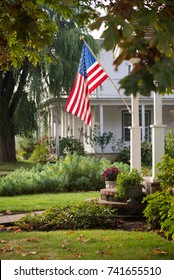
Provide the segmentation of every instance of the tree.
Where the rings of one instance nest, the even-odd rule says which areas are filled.
[[[15,134],[24,131],[27,126],[28,130],[33,120],[32,115],[42,99],[42,95],[44,91],[44,84],[49,76],[49,88],[52,93],[64,86],[60,83],[56,83],[56,75],[53,82],[53,73],[54,66],[50,67],[48,66],[50,62],[58,62],[55,54],[56,46],[51,47],[51,42],[54,41],[56,32],[58,28],[54,11],[66,17],[71,17],[75,7],[68,6],[75,1],[29,0],[2,0],[0,4],[0,91],[0,162],[16,161],[15,148]],[[65,79],[66,86],[71,86]],[[59,69],[62,67],[60,62]],[[25,115],[29,117],[24,119]],[[32,126],[35,127],[35,121]]]
[[[115,1],[110,1],[110,3],[107,7],[106,15],[98,18],[96,20],[91,27],[94,28],[99,28],[104,21],[106,28],[102,35],[104,39],[104,46],[107,50],[114,49],[116,45],[121,48],[122,52],[117,57],[114,62],[116,70],[123,60],[128,60],[134,57],[138,58],[138,62],[130,75],[121,80],[121,87],[125,89],[125,94],[135,94],[139,93],[143,95],[150,95],[151,90],[162,94],[167,92],[170,93],[174,90],[174,55],[174,5],[173,1],[161,0],[154,1],[148,0],[135,0],[131,1],[127,0],[117,0]]]

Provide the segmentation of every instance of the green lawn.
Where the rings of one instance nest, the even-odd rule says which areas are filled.
[[[80,260],[144,260],[174,260],[174,243],[170,242],[153,232],[106,230],[86,230],[38,232],[34,231],[30,232],[22,232],[17,229],[12,232],[4,232],[3,226],[0,226],[0,260],[39,260],[43,259],[54,260]],[[49,208],[58,205],[70,205],[82,203],[86,198],[96,198],[100,197],[100,192],[79,192],[77,193],[53,193],[15,196],[13,197],[0,197],[0,212],[4,212],[10,210],[13,212],[18,212],[48,209]],[[23,166],[28,168],[32,167],[33,163],[18,162],[17,164],[5,165],[0,164],[0,169],[3,172],[7,172],[12,171],[16,168]]]
[[[36,210],[42,210],[58,205],[73,205],[81,203],[85,201],[85,199],[92,198],[99,198],[100,196],[100,192],[95,191],[97,192],[88,192],[66,193],[49,193],[41,194],[25,195],[10,197],[4,196],[6,197],[0,197],[0,212],[4,212],[8,210],[12,211],[13,212],[26,212]]]
[[[28,160],[24,161],[24,160],[22,161],[18,161],[10,163],[0,163],[0,176],[2,175],[6,175],[10,172],[14,171],[15,169],[23,167],[26,168],[31,168],[35,165],[38,163],[36,163]]]
[[[28,260],[26,259],[35,260],[45,259],[52,260],[68,260],[72,259],[89,260],[142,260],[174,260],[174,244],[153,233],[131,232],[111,230],[78,230],[76,231],[67,231],[45,232],[25,232],[3,233],[0,234],[0,250],[1,260]]]

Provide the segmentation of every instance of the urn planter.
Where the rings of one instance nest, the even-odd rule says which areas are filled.
[[[111,188],[115,188],[116,186],[116,181],[105,181],[105,183],[106,189]]]

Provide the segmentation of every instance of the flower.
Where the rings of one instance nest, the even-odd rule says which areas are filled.
[[[115,181],[117,178],[117,176],[120,172],[118,168],[114,167],[110,167],[106,169],[101,176],[106,180],[104,181]]]

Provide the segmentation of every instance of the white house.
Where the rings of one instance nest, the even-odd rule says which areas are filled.
[[[85,132],[90,135],[95,126],[101,134],[104,132],[113,132],[115,139],[124,139],[128,146],[130,143],[130,128],[132,125],[132,117],[127,107],[129,107],[132,111],[132,105],[131,96],[125,96],[123,90],[118,93],[109,79],[108,79],[91,94],[92,123],[92,127],[88,127],[79,119],[75,116],[65,111],[65,104],[67,99],[66,95],[61,101],[61,112],[59,112],[59,121],[56,117],[56,103],[55,99],[49,100],[48,117],[48,138],[56,138],[56,133],[62,137],[73,136],[84,143],[84,147],[87,153],[92,153],[99,152],[99,147],[95,148],[86,143],[82,132]],[[174,127],[174,118],[171,112],[174,108],[174,95],[166,95],[162,97],[162,106],[160,110],[160,103],[156,102],[156,106],[154,111],[154,93],[152,93],[150,97],[140,96],[138,97],[139,103],[138,105],[139,109],[139,124],[141,131],[141,141],[147,140],[148,141],[152,141],[152,126],[158,124],[155,119],[159,109],[161,117],[162,118],[159,125],[166,125],[166,127],[163,126],[164,134],[166,134],[167,129]],[[115,71],[113,64],[113,52],[102,50],[100,54],[99,61],[118,89],[119,87],[119,80],[129,74],[130,68],[132,67],[130,61],[125,61],[119,66],[118,71]],[[111,144],[106,147],[104,153],[112,153]]]

